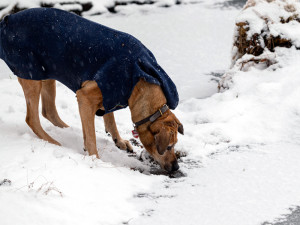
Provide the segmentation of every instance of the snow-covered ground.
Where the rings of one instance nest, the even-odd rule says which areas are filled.
[[[115,14],[116,13],[128,14],[128,11],[146,10],[150,10],[159,7],[171,7],[175,5],[184,4],[194,4],[201,3],[203,0],[100,0],[102,1],[96,0],[1,0],[0,5],[0,18],[7,14],[11,11],[15,12],[24,9],[36,7],[52,7],[57,8],[68,11],[74,12],[74,13],[86,16],[97,15],[111,13]],[[211,0],[209,3],[220,2],[222,6],[225,1],[227,7],[241,3],[243,4],[246,0]]]
[[[184,176],[172,179],[165,175],[149,174],[150,168],[149,161],[142,162],[117,149],[105,132],[102,118],[96,118],[97,143],[102,160],[97,160],[87,156],[82,149],[83,143],[80,119],[75,94],[58,83],[57,94],[57,107],[62,119],[71,127],[66,129],[57,128],[41,117],[41,124],[49,134],[61,143],[62,147],[55,146],[38,139],[24,122],[26,111],[25,102],[20,85],[1,60],[0,66],[0,183],[5,178],[11,180],[11,185],[0,185],[0,225],[25,224],[96,224],[113,225],[120,224],[143,225],[154,224],[199,225],[254,225],[273,220],[279,216],[289,212],[289,208],[300,204],[300,103],[300,80],[299,71],[300,53],[294,49],[277,49],[279,63],[276,67],[277,71],[253,69],[247,72],[238,72],[233,78],[234,84],[231,89],[218,94],[215,74],[221,74],[227,70],[230,65],[234,21],[240,10],[232,8],[221,8],[212,3],[217,1],[207,1],[197,5],[174,6],[170,9],[158,8],[150,12],[136,11],[129,8],[124,15],[107,15],[89,18],[98,22],[132,34],[141,40],[146,46],[152,50],[160,64],[168,73],[177,85],[181,100],[175,113],[184,125],[186,135],[180,136],[176,149],[187,154],[179,163]],[[129,109],[125,109],[114,113],[122,138],[130,139],[132,127]],[[138,147],[133,147],[139,156],[142,150]]]

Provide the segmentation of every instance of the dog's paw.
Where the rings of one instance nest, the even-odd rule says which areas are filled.
[[[120,149],[123,150],[127,150],[127,152],[133,152],[133,148],[129,141],[127,140],[120,139],[120,140],[115,139],[114,141],[116,146]]]

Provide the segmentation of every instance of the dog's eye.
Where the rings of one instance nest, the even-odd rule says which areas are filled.
[[[168,150],[170,151],[170,149],[171,151],[174,146],[173,144],[172,146],[168,146],[167,149]]]

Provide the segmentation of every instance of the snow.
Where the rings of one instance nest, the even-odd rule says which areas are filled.
[[[293,21],[292,20],[289,24],[289,26],[287,26],[284,24],[279,24],[279,23],[275,25],[270,28],[270,34],[272,34],[274,36],[280,36],[283,38],[291,40],[292,44],[298,48],[300,47],[300,37],[299,39],[300,33],[300,26],[299,22]]]
[[[15,1],[7,0],[1,0],[0,4],[0,8],[5,10],[0,10],[0,17],[7,14],[13,7],[17,5],[19,9],[24,9],[36,7],[41,7],[45,5],[49,5],[53,7],[70,11],[77,10],[82,11],[83,5],[91,5],[91,9],[84,9],[83,14],[87,16],[90,15],[95,15],[108,13],[112,10],[124,14],[132,13],[136,11],[149,11],[158,7],[168,7],[173,6],[179,3],[187,4],[196,3],[200,3],[202,0],[179,0],[178,2],[175,0],[134,0],[136,1],[128,0],[75,0],[13,0]],[[214,0],[212,1],[218,1]],[[130,5],[130,7],[127,6]]]
[[[300,2],[296,0],[278,0],[274,1],[260,0],[252,0],[245,6],[244,10],[240,13],[236,19],[236,23],[244,22],[248,22],[250,30],[247,33],[249,40],[255,33],[259,34],[264,32],[268,32],[275,37],[279,36],[279,35],[290,40],[298,47],[300,42],[298,32],[299,34],[299,23],[295,21],[292,21],[288,23],[282,24],[281,20],[285,21],[289,18],[298,18],[300,11]]]
[[[234,74],[229,90],[218,93],[215,74],[223,74],[230,67],[232,39],[236,17],[240,11],[232,8],[222,10],[209,1],[195,5],[175,6],[167,9],[159,8],[147,13],[132,10],[126,15],[88,17],[93,20],[120,30],[133,34],[152,50],[158,61],[177,85],[180,97],[180,104],[174,112],[184,125],[185,136],[178,136],[179,140],[175,148],[188,154],[180,162],[180,169],[187,176],[171,179],[165,175],[156,175],[150,174],[152,164],[146,161],[142,162],[115,147],[111,138],[105,134],[103,119],[96,118],[97,145],[99,149],[100,160],[89,157],[82,151],[83,143],[81,126],[75,94],[59,83],[57,89],[57,106],[60,116],[71,127],[63,129],[57,128],[41,117],[41,124],[50,135],[62,144],[62,147],[55,146],[38,139],[25,123],[26,108],[22,90],[15,77],[1,60],[0,65],[0,184],[3,179],[11,179],[11,185],[0,185],[0,211],[1,225],[18,224],[121,224],[141,225],[156,224],[254,225],[269,221],[289,212],[289,208],[300,204],[300,180],[298,180],[300,155],[300,85],[299,67],[300,53],[294,47],[290,49],[277,48],[272,58],[276,59],[277,63],[266,69],[250,67],[245,72],[233,67]],[[132,127],[129,109],[124,109],[115,113],[117,123],[121,136],[130,140]],[[139,155],[142,150],[134,145],[134,150]]]

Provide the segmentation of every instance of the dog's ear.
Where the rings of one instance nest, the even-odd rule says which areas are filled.
[[[178,132],[183,135],[184,135],[184,129],[182,124],[178,124]]]
[[[154,137],[157,150],[160,155],[163,155],[167,148],[169,144],[170,138],[168,135],[168,133],[164,127],[161,127],[160,131],[158,132],[160,133],[155,134]]]
[[[184,135],[184,129],[182,124],[174,114],[173,113],[175,120],[175,121],[178,125],[178,131],[180,134]]]

